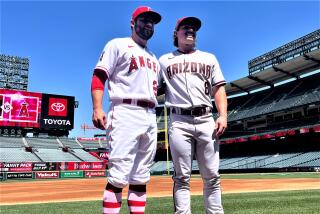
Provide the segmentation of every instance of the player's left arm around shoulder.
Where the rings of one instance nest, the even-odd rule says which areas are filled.
[[[227,98],[224,85],[218,85],[213,88],[213,95],[215,103],[219,116],[216,121],[216,134],[219,136],[223,134],[227,127]]]

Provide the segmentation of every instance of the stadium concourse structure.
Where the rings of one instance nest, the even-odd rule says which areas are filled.
[[[225,134],[220,138],[220,154],[221,158],[220,167],[221,172],[242,172],[291,171],[320,171],[320,29],[253,59],[248,62],[249,75],[240,79],[227,83],[226,90],[228,97],[228,128]],[[165,161],[171,159],[170,155],[167,151],[168,145],[166,128],[170,112],[161,105],[157,110],[159,128],[158,137],[159,141],[156,159],[157,163],[152,168],[153,174],[173,173],[172,161]],[[198,171],[197,161],[193,161],[193,170]],[[215,111],[212,116],[218,117]]]

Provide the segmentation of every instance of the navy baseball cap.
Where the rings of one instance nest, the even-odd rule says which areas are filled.
[[[186,24],[193,26],[194,26],[196,31],[198,31],[200,28],[201,27],[201,23],[200,19],[199,19],[195,17],[185,17],[178,19],[178,20],[176,24],[175,30],[177,31],[181,25]]]
[[[132,21],[134,21],[139,15],[144,14],[149,14],[152,18],[153,19],[155,24],[158,24],[161,20],[161,15],[150,8],[151,7],[145,6],[141,6],[137,8],[136,9],[133,13],[132,16]]]

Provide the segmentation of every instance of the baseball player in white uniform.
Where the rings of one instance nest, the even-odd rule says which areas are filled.
[[[101,129],[110,131],[108,135],[110,148],[108,182],[105,189],[103,199],[103,213],[119,213],[121,207],[122,193],[122,189],[129,184],[128,199],[128,205],[130,213],[144,213],[146,201],[146,184],[150,178],[150,167],[152,163],[156,152],[157,134],[157,129],[155,107],[157,104],[156,96],[157,90],[157,84],[160,67],[156,57],[147,47],[147,41],[152,37],[154,30],[154,25],[160,22],[162,16],[148,7],[142,6],[133,11],[131,22],[132,36],[127,38],[117,38],[112,40],[107,43],[94,70],[91,87],[93,106],[93,114],[92,119],[95,126]],[[108,80],[108,92],[110,104],[108,113],[106,118],[102,105],[102,99],[106,80]]]
[[[227,100],[224,86],[226,82],[223,76],[218,62],[215,55],[195,49],[196,32],[201,28],[201,21],[195,17],[185,17],[178,20],[174,33],[174,44],[178,49],[170,53],[163,55],[159,60],[161,68],[160,82],[164,81],[166,85],[165,94],[165,105],[170,108],[169,141],[170,149],[175,171],[173,176],[174,184],[173,194],[174,198],[175,213],[191,213],[190,206],[190,187],[189,183],[192,169],[192,161],[195,154],[204,184],[204,200],[206,213],[224,213],[221,201],[220,178],[218,171],[219,167],[219,147],[218,136],[222,134],[227,126]],[[219,114],[218,120],[214,121],[212,114],[212,107],[211,97],[215,99],[215,104]]]

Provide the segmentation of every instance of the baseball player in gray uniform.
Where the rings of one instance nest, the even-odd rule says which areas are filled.
[[[154,30],[154,25],[160,22],[162,16],[148,7],[142,6],[133,11],[131,22],[132,36],[125,38],[117,38],[112,40],[107,43],[95,68],[92,80],[91,89],[93,105],[93,114],[92,119],[95,126],[103,130],[107,129],[110,131],[108,135],[110,148],[109,163],[108,183],[104,192],[103,201],[103,213],[119,213],[121,207],[122,195],[122,189],[129,184],[128,197],[128,205],[130,213],[136,213],[143,214],[145,209],[146,201],[146,184],[150,178],[150,167],[156,154],[157,134],[157,129],[155,109],[157,102],[156,98],[158,79],[160,67],[158,60],[155,56],[147,47],[147,41],[152,37]],[[108,81],[108,95],[111,102],[107,116],[105,114],[102,107],[102,99],[104,92],[104,86],[107,79]]]
[[[224,86],[226,82],[223,76],[218,62],[215,55],[195,49],[196,33],[201,28],[201,21],[195,17],[185,17],[178,20],[174,32],[174,44],[178,49],[170,53],[163,55],[159,60],[161,69],[160,76],[160,81],[164,81],[166,85],[165,94],[165,105],[170,108],[169,141],[170,149],[175,171],[173,176],[174,184],[173,194],[174,198],[175,213],[191,213],[190,206],[190,179],[192,168],[192,161],[195,154],[204,184],[204,200],[206,213],[224,213],[221,201],[220,176],[218,172],[219,166],[219,145],[218,136],[224,132],[227,126],[227,100]],[[212,114],[212,96],[214,99],[219,116],[215,122]]]

